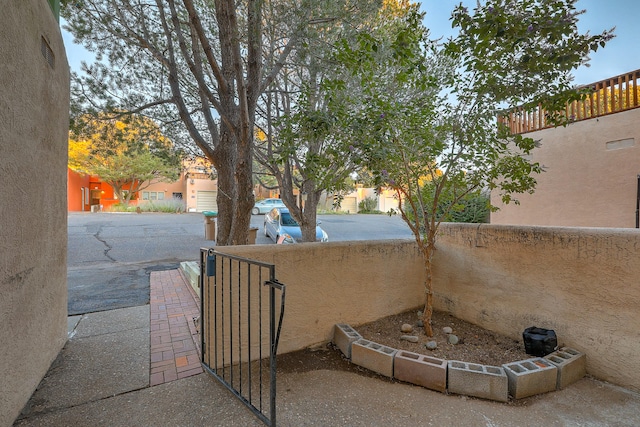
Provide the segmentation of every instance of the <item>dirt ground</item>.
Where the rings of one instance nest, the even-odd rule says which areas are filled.
[[[496,366],[533,357],[526,354],[522,340],[517,341],[489,331],[443,312],[435,311],[432,317],[434,336],[429,338],[417,324],[419,319],[417,311],[413,310],[384,318],[368,324],[352,327],[366,339],[397,349],[423,354],[442,359],[453,360]],[[337,348],[329,344],[325,347],[305,350],[278,356],[278,370],[284,372],[303,372],[321,369],[354,371],[365,375],[376,376],[378,375],[351,363]],[[459,339],[458,344],[453,345],[448,342],[449,336],[442,329],[448,326]],[[404,335],[418,336],[418,342],[413,343],[399,338]],[[424,345],[429,341],[437,341],[436,350],[429,350]],[[403,323],[411,325],[413,330],[407,334],[401,331]]]

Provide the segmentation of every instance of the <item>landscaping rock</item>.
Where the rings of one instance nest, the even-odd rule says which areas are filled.
[[[408,341],[409,342],[416,343],[420,340],[419,339],[417,336],[407,335],[403,335],[399,338],[402,340]]]
[[[458,344],[459,340],[459,339],[456,335],[450,334],[448,338],[448,342],[453,345]]]
[[[409,324],[406,323],[401,326],[401,331],[404,333],[408,333],[413,331],[413,326]]]
[[[437,342],[435,341],[430,341],[425,344],[425,347],[430,350],[435,350],[437,347]]]
[[[447,334],[451,334],[453,332],[452,328],[447,326],[448,327],[443,327],[443,333]]]
[[[424,327],[424,322],[422,320],[418,320],[416,324],[417,327],[422,328]]]

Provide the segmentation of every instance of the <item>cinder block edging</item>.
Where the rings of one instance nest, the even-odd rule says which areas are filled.
[[[542,358],[534,358],[505,364],[501,367],[476,364],[459,361],[439,359],[416,353],[391,348],[365,339],[347,324],[335,324],[333,342],[353,363],[383,375],[438,391],[465,395],[503,402],[507,402],[509,396],[518,399],[563,388],[586,375],[586,355],[576,350],[565,347]],[[442,376],[444,371],[445,382],[442,387]]]

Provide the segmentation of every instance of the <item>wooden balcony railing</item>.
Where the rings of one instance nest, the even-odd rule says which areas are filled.
[[[572,122],[590,119],[640,107],[640,69],[591,84],[578,87],[577,90],[588,89],[589,93],[581,100],[568,103],[563,114]],[[513,134],[520,134],[548,128],[553,126],[547,119],[547,111],[539,106],[533,110],[516,109],[503,116],[499,117],[499,121],[508,126]]]

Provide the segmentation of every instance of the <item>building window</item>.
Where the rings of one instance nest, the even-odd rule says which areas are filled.
[[[142,194],[142,200],[164,200],[164,192],[160,191],[161,192],[155,192],[143,191]]]

